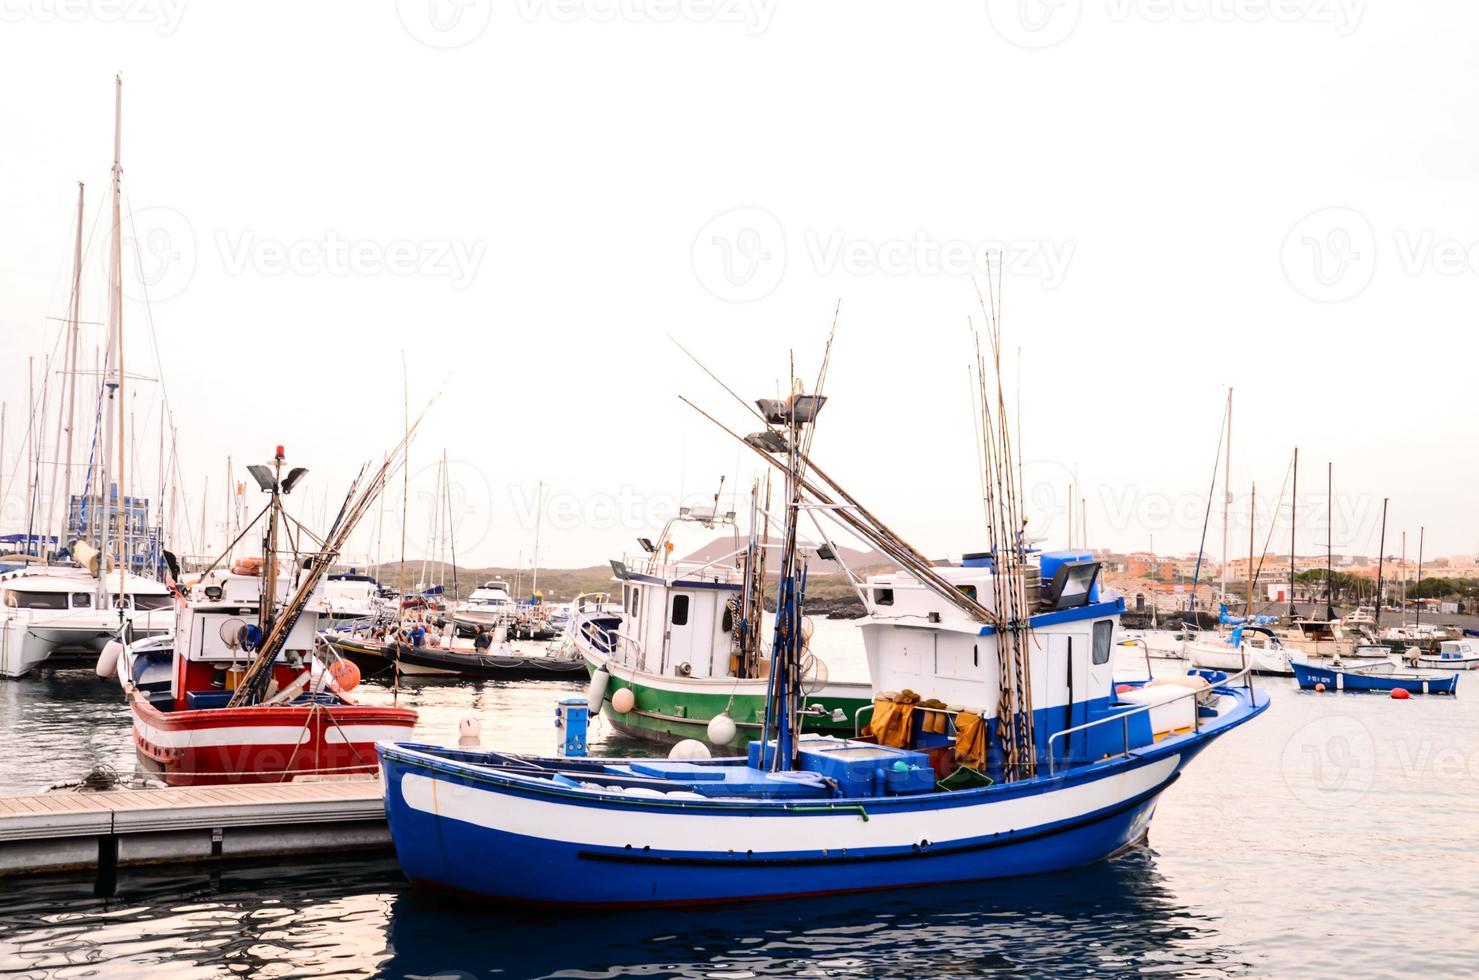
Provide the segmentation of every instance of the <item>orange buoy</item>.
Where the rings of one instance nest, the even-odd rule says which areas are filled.
[[[1326,692],[1326,687],[1324,683],[1317,683],[1313,689],[1317,692]]]
[[[1390,695],[1392,699],[1403,700],[1410,698],[1410,692],[1403,688],[1393,688]]]
[[[347,660],[339,660],[331,664],[329,670],[330,675],[338,685],[340,689],[347,692],[353,690],[359,684],[361,677],[360,669],[352,662]]]

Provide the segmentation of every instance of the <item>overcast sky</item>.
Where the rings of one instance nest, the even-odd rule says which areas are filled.
[[[56,350],[68,292],[77,179],[88,184],[83,320],[103,321],[114,71],[123,72],[128,368],[164,381],[133,383],[142,491],[156,496],[160,390],[174,408],[194,550],[208,481],[206,543],[220,545],[226,463],[264,460],[277,442],[312,474],[295,495],[297,513],[316,522],[335,507],[356,467],[399,438],[404,351],[413,410],[441,391],[413,448],[409,556],[424,554],[437,457],[449,456],[460,561],[510,564],[533,549],[536,485],[544,483],[543,565],[600,563],[654,530],[678,500],[748,485],[755,468],[726,437],[677,401],[685,393],[743,427],[743,411],[671,344],[673,335],[744,395],[774,394],[792,352],[811,376],[838,302],[842,313],[816,458],[888,523],[933,555],[983,546],[967,366],[980,256],[1002,251],[1010,382],[1020,355],[1028,511],[1050,544],[1066,543],[1068,483],[1085,499],[1090,546],[1182,552],[1197,549],[1227,385],[1234,387],[1232,555],[1246,554],[1248,487],[1257,481],[1261,549],[1295,444],[1300,447],[1300,552],[1324,548],[1325,464],[1335,464],[1335,550],[1375,554],[1382,497],[1391,497],[1387,552],[1426,524],[1428,554],[1479,551],[1475,301],[1479,286],[1479,138],[1473,124],[1479,14],[1465,3],[1371,4],[1358,0],[1078,0],[911,4],[737,0],[481,0],[217,4],[171,0],[2,0],[0,17],[0,349],[5,377],[5,529],[23,528],[26,496],[14,474],[26,425],[27,358]],[[398,487],[377,546],[368,526],[359,546],[388,560],[400,553]],[[103,328],[87,326],[83,362],[90,363]],[[1287,549],[1287,499],[1272,547]]]

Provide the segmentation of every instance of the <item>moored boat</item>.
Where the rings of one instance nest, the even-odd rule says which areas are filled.
[[[172,785],[286,781],[302,775],[343,774],[375,770],[374,742],[410,736],[418,716],[412,709],[360,704],[350,694],[360,675],[347,661],[321,659],[317,636],[323,573],[382,483],[391,463],[387,460],[367,488],[352,491],[333,532],[317,552],[282,555],[278,548],[283,499],[306,470],[282,474],[283,451],[279,446],[272,464],[249,468],[272,500],[264,512],[263,559],[243,559],[227,569],[210,568],[181,596],[172,636],[132,643],[128,638],[104,652],[98,666],[99,674],[117,672],[131,710],[133,739],[140,768]]]
[[[1329,691],[1356,691],[1389,692],[1393,690],[1404,690],[1412,694],[1455,694],[1459,674],[1423,674],[1398,672],[1395,665],[1390,663],[1348,668],[1311,664],[1293,661],[1291,665],[1300,688],[1310,690],[1321,687]]]
[[[1434,648],[1419,653],[1416,658],[1418,665],[1432,667],[1441,667],[1453,670],[1472,670],[1479,664],[1479,643],[1469,639],[1443,640]]]
[[[1123,599],[1097,589],[1098,563],[1079,554],[1029,563],[1014,498],[991,501],[990,552],[949,580],[862,508],[824,511],[899,562],[901,573],[869,580],[867,660],[879,688],[908,679],[910,688],[874,701],[865,739],[801,734],[808,698],[803,685],[805,561],[795,530],[803,505],[851,499],[802,454],[802,428],[815,417],[819,395],[761,402],[769,430],[746,441],[784,457],[787,493],[764,728],[742,758],[663,760],[536,759],[402,743],[379,745],[389,827],[403,871],[417,884],[528,906],[670,906],[884,889],[1061,871],[1104,859],[1144,839],[1159,798],[1201,748],[1267,709],[1269,698],[1249,685],[1249,674],[1192,673],[1181,684],[1115,683],[1110,650]],[[988,441],[983,466],[987,486],[1008,484],[1017,461]]]
[[[1289,675],[1293,673],[1289,654],[1273,630],[1262,626],[1243,625],[1235,627],[1226,637],[1215,633],[1203,633],[1185,642],[1187,662],[1198,668],[1226,671],[1240,671],[1247,667],[1259,674]]]
[[[368,636],[329,631],[323,634],[325,641],[364,669],[369,667],[379,671],[399,671],[402,675],[431,674],[489,679],[550,679],[584,680],[587,675],[585,662],[577,657],[561,656],[555,651],[532,653],[521,650],[506,641],[498,642],[484,650],[478,650],[472,642],[456,641],[452,646],[423,644],[419,646],[399,640],[373,639]]]

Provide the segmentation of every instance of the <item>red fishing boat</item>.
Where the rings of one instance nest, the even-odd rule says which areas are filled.
[[[335,775],[376,770],[376,741],[409,738],[418,715],[409,708],[358,704],[350,693],[359,681],[359,670],[317,638],[323,608],[323,579],[356,522],[378,494],[392,466],[389,457],[366,487],[353,487],[327,540],[318,541],[284,513],[282,499],[307,470],[298,468],[282,476],[283,450],[279,447],[272,463],[248,468],[271,500],[258,521],[264,558],[249,558],[209,569],[187,589],[174,585],[179,602],[173,634],[110,644],[99,663],[99,674],[117,671],[133,714],[133,735],[140,767],[172,785],[286,781],[306,774]],[[280,541],[281,529],[288,522],[299,532]],[[177,578],[173,555],[166,555]]]

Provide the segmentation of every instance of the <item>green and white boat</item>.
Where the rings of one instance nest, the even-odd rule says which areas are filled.
[[[580,597],[573,605],[568,634],[591,673],[590,701],[617,730],[629,735],[663,742],[696,739],[715,749],[741,749],[762,733],[769,663],[762,609],[765,543],[752,535],[740,539],[732,513],[719,514],[711,509],[686,508],[667,524],[656,544],[643,540],[645,556],[611,563],[621,586],[621,610],[591,597]],[[852,736],[858,711],[873,702],[871,683],[831,683],[825,662],[808,652],[802,676],[806,731]],[[735,529],[736,548],[712,560],[671,560],[674,533],[685,528]]]

